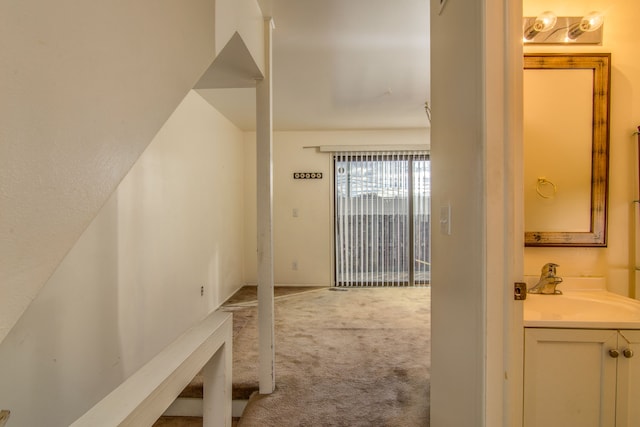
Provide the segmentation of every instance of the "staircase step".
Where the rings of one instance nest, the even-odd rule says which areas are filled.
[[[157,422],[153,424],[153,427],[203,427],[203,421],[202,417],[188,417],[166,416],[162,416]],[[238,424],[239,418],[232,418],[232,427],[236,427]]]
[[[194,398],[203,399],[203,377],[200,373],[194,377],[194,378],[186,388],[180,393],[179,397],[188,398]]]
[[[203,427],[203,421],[202,417],[190,417],[168,416],[162,416],[153,425],[153,427]]]
[[[247,383],[233,384],[232,389],[232,400],[248,400],[252,394],[259,391],[259,385],[256,381],[256,383]]]
[[[246,383],[234,383],[232,386],[232,400],[248,400],[251,394],[259,390],[259,386],[258,382]],[[203,399],[203,375],[198,374],[191,382],[181,393],[178,397],[189,398],[196,398]]]
[[[160,419],[153,426],[160,427],[202,426],[202,417],[193,415],[202,415],[201,407],[196,411],[192,402],[188,402],[189,399],[202,399],[204,376],[199,372],[180,394],[174,403]],[[239,416],[242,412],[252,394],[259,391],[259,385],[257,380],[252,382],[232,383],[232,399],[233,415]],[[257,302],[257,288],[253,286],[245,286],[224,304],[232,304],[252,302]],[[248,322],[255,321],[255,314],[247,316],[233,315],[233,334],[235,338]],[[286,295],[299,289],[287,287],[276,289],[276,297],[282,294]],[[232,426],[237,426],[239,417],[234,417]],[[311,288],[301,288],[301,290],[307,291]]]

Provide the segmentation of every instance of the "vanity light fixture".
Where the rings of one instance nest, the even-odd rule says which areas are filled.
[[[535,17],[523,17],[523,42],[526,44],[602,44],[603,26],[604,19],[603,14],[597,12],[593,12],[581,17],[558,17],[549,10]]]

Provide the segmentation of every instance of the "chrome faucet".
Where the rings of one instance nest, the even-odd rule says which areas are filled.
[[[540,279],[537,284],[528,290],[528,292],[534,294],[557,295],[562,295],[561,291],[556,289],[556,286],[563,281],[562,277],[556,276],[556,268],[558,265],[554,263],[547,263],[542,267]]]

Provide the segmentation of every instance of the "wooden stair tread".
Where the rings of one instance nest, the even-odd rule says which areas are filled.
[[[161,416],[153,425],[153,427],[203,427],[203,421],[202,417],[192,417],[170,416]]]

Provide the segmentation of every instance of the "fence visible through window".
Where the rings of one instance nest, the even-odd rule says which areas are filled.
[[[403,286],[428,285],[430,277],[429,235],[430,225],[430,164],[427,154],[397,152],[399,153],[334,153],[335,189],[335,286]]]

